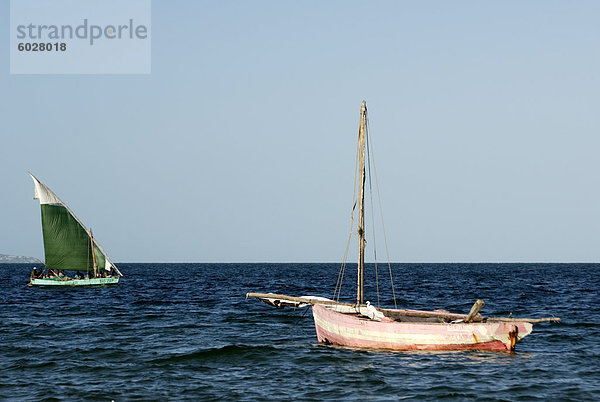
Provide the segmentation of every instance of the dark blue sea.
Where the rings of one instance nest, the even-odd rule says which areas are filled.
[[[357,350],[321,345],[317,343],[310,309],[274,309],[255,299],[245,299],[245,293],[267,291],[296,295],[332,296],[339,269],[339,264],[117,264],[125,276],[117,288],[46,289],[26,287],[32,265],[0,265],[0,399],[29,400],[216,400],[397,400],[480,399],[493,400],[600,400],[600,264],[392,264],[398,307],[434,309],[441,308],[466,314],[477,298],[485,300],[484,314],[523,317],[561,317],[563,322],[535,324],[533,333],[517,344],[517,353],[471,352],[394,352]],[[378,266],[380,306],[393,306],[387,266]],[[343,297],[350,301],[354,294],[355,268],[347,268]],[[366,296],[376,305],[377,295],[371,265]]]

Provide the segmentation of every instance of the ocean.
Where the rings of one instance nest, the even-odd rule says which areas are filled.
[[[563,322],[534,324],[533,333],[518,343],[516,353],[474,352],[396,352],[354,349],[318,345],[310,309],[275,309],[257,300],[244,298],[247,292],[272,292],[298,296],[313,295],[332,297],[340,264],[303,263],[227,264],[180,263],[176,264],[116,264],[124,275],[118,287],[103,288],[51,289],[25,287],[33,264],[0,264],[0,400],[215,400],[395,400],[482,399],[493,400],[600,400],[600,264],[392,264],[398,308],[444,309],[466,314],[477,298],[487,302],[482,312],[486,316],[560,317]],[[380,306],[393,307],[393,301],[387,264],[378,264]],[[355,265],[347,268],[342,298],[351,301],[354,295]],[[366,299],[377,305],[373,265],[368,265]]]

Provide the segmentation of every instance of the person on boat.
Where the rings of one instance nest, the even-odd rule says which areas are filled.
[[[80,271],[77,271],[75,275],[75,278],[78,279],[83,279],[84,276],[83,275]]]
[[[54,270],[50,269],[49,269],[46,275],[46,278],[53,278],[58,276],[56,272]]]
[[[39,278],[43,277],[43,271],[41,267],[38,271],[38,268],[36,267],[34,267],[32,272],[31,274],[31,278]]]
[[[112,266],[110,267],[106,270],[105,271],[105,277],[111,277],[113,274]]]
[[[58,273],[58,277],[62,278],[66,275],[64,275],[64,271],[63,270],[59,270]]]

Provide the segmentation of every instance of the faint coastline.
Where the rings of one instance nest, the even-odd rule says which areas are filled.
[[[20,256],[10,255],[0,254],[0,263],[7,263],[16,264],[21,263],[25,264],[34,263],[43,263],[42,261],[37,258],[33,257],[25,256]]]

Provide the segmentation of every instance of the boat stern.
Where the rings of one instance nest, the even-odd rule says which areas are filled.
[[[508,351],[514,351],[516,343],[521,340],[532,332],[533,328],[532,324],[528,322],[514,321],[516,322],[508,322],[502,323],[497,329],[495,335],[496,339],[497,339],[503,343]]]

